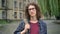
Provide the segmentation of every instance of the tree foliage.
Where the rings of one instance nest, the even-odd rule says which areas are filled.
[[[47,12],[51,17],[52,15],[59,16],[60,14],[60,9],[59,11],[60,7],[59,8],[60,4],[60,0],[38,0],[38,4],[40,5],[41,10],[44,15],[46,15]]]

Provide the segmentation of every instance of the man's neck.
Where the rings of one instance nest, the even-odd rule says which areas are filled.
[[[30,22],[34,23],[38,22],[37,18],[35,17],[31,17]]]

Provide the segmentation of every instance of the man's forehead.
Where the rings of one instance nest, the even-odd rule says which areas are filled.
[[[31,5],[27,8],[35,8],[35,6],[33,5]]]

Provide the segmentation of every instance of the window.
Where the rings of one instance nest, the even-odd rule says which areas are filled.
[[[6,3],[5,1],[7,0],[2,0],[2,7],[5,7]]]
[[[25,1],[27,0],[22,0]]]
[[[30,2],[30,0],[27,1]]]
[[[7,15],[6,17],[6,11],[2,11],[2,18],[5,19],[6,19]]]
[[[22,3],[20,1],[19,6],[20,10],[22,7]]]
[[[22,13],[20,13],[20,20],[22,17]]]
[[[17,18],[17,12],[14,12],[14,18]]]
[[[23,3],[23,7],[26,8],[24,6],[27,6],[25,5],[27,4]]]
[[[20,2],[19,4],[19,8],[22,9],[23,9],[23,2]]]
[[[17,8],[17,1],[14,1],[14,8]]]

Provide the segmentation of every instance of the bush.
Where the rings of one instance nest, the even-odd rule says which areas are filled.
[[[6,20],[2,19],[0,19],[0,24],[7,24],[8,22]]]
[[[56,19],[59,20],[60,20],[60,16],[56,16]]]

